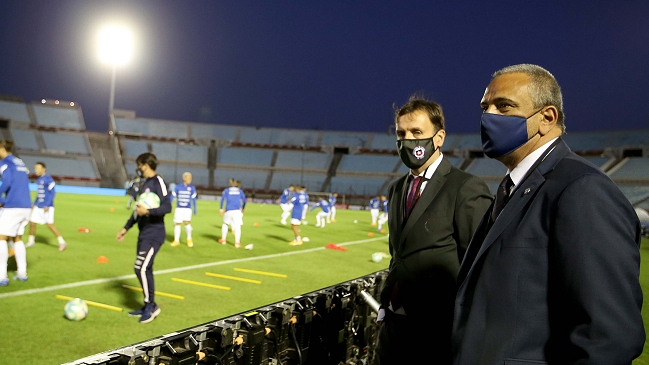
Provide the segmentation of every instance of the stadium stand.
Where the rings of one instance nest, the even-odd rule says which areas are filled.
[[[270,186],[270,190],[280,191],[292,184],[299,184],[305,186],[307,189],[307,194],[309,191],[316,192],[322,191],[322,187],[327,176],[324,174],[301,172],[283,172],[279,173],[277,172],[273,174]]]
[[[71,134],[73,133],[57,132],[48,132],[42,131],[41,136],[45,145],[45,149],[51,151],[62,151],[68,154],[73,154],[90,155],[90,151],[88,147],[89,142],[87,141],[87,137],[83,134],[79,133]]]
[[[562,137],[573,151],[577,151],[581,152],[588,151],[594,152],[603,151],[605,147],[609,146],[611,141],[615,139],[614,134],[603,132],[576,132],[572,133],[568,132]]]
[[[6,119],[10,120],[14,122],[20,122],[28,124],[31,123],[31,119],[25,103],[21,102],[10,101],[0,100],[0,118]]]
[[[615,166],[615,170],[610,173],[609,176],[614,179],[625,179],[623,180],[632,179],[649,179],[649,158],[641,157],[627,157]]]
[[[298,130],[293,129],[289,130],[278,130],[278,132],[274,134],[271,140],[271,144],[278,146],[302,146],[313,147],[318,145],[318,143],[320,132],[314,131]]]
[[[345,155],[342,159],[338,167],[338,171],[355,172],[353,171],[371,172],[387,174],[392,173],[403,164],[398,156],[386,155],[379,155],[360,154],[356,155]]]
[[[44,148],[41,148],[36,137],[36,132],[32,130],[22,129],[12,129],[11,132],[14,141],[17,147],[24,150],[28,150],[39,151]]]
[[[331,178],[331,182],[329,188],[329,190],[353,196],[355,195],[367,197],[379,194],[387,194],[387,182],[394,180],[384,177],[354,176],[336,176]]]
[[[42,105],[33,103],[31,106],[35,118],[34,120],[38,126],[49,127],[57,129],[85,130],[85,125],[80,108],[58,106]]]
[[[332,158],[331,154],[305,151],[292,151],[280,150],[278,152],[276,162],[274,166],[280,168],[296,168],[303,169],[303,168],[319,170],[327,170]]]
[[[323,132],[320,144],[327,146],[336,146],[359,147],[365,147],[366,142],[369,134],[363,133],[337,132]]]
[[[220,164],[253,166],[270,166],[271,164],[273,154],[267,150],[258,148],[253,148],[237,147],[235,148],[227,147],[218,149],[217,156],[217,162]]]
[[[95,162],[91,157],[85,158],[77,158],[73,159],[61,157],[57,157],[45,155],[34,155],[26,153],[21,153],[20,157],[31,171],[36,162],[42,161],[46,164],[48,172],[49,173],[56,178],[63,180],[73,180],[77,179],[82,180],[98,180],[99,176],[96,169]]]

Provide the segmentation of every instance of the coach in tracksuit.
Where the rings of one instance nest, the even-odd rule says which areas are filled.
[[[122,241],[127,231],[137,222],[140,231],[137,244],[137,256],[134,268],[143,290],[144,296],[144,306],[138,310],[128,313],[134,316],[140,315],[140,323],[150,323],[161,311],[154,300],[154,285],[153,266],[155,257],[166,237],[166,233],[164,225],[164,215],[172,211],[170,197],[165,183],[161,176],[157,175],[156,170],[158,163],[156,156],[151,153],[143,153],[136,158],[137,174],[143,178],[144,182],[140,188],[140,193],[152,192],[158,195],[160,199],[160,207],[148,209],[141,204],[136,204],[136,208],[124,227],[117,233],[117,240]]]

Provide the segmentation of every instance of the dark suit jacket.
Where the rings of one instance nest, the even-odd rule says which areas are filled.
[[[571,152],[565,143],[561,142],[513,193],[501,214],[487,233],[486,215],[472,240],[460,270],[453,328],[454,365],[526,364],[628,364],[642,352],[645,336],[641,314],[642,294],[639,282],[639,256],[640,226],[633,208],[613,182],[596,167]]]
[[[447,158],[443,158],[415,205],[408,220],[404,223],[404,216],[408,185],[408,175],[403,176],[389,187],[389,242],[391,256],[390,271],[381,295],[381,305],[387,309],[395,282],[399,283],[401,301],[408,317],[423,322],[450,341],[453,307],[457,284],[456,277],[461,259],[482,216],[491,203],[492,195],[484,181],[452,166]]]

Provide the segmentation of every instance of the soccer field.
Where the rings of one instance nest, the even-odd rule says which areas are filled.
[[[242,245],[253,244],[253,249],[235,248],[230,233],[227,246],[219,244],[221,221],[217,201],[198,201],[198,214],[192,220],[194,248],[186,247],[184,228],[179,248],[164,245],[156,258],[155,267],[156,290],[185,297],[181,299],[157,295],[156,300],[163,312],[150,324],[140,324],[137,317],[129,317],[127,312],[142,306],[142,293],[121,286],[140,287],[133,272],[137,227],[131,229],[123,242],[116,242],[115,235],[129,217],[125,197],[58,194],[56,200],[56,224],[69,246],[64,252],[58,252],[56,239],[46,226],[38,226],[35,246],[27,249],[29,281],[23,283],[12,281],[8,287],[0,288],[0,311],[3,315],[0,340],[3,344],[1,364],[58,364],[194,326],[358,277],[387,268],[388,260],[376,264],[370,260],[372,252],[388,252],[387,235],[376,231],[370,224],[370,212],[338,210],[336,223],[332,223],[323,229],[314,227],[316,210],[307,214],[308,225],[302,227],[301,233],[311,241],[295,248],[287,244],[294,238],[290,227],[279,224],[281,209],[276,205],[249,204],[245,210]],[[122,308],[122,312],[90,306],[87,318],[79,322],[68,321],[62,316],[66,300],[56,299],[56,295],[80,298]],[[216,285],[231,288],[226,290],[187,284],[172,280],[179,279]],[[285,274],[285,278],[235,271],[235,268]],[[262,283],[244,282],[210,276],[206,272],[255,280]],[[172,214],[167,216],[167,243],[173,239]],[[328,243],[343,245],[348,251],[324,249]],[[15,261],[10,258],[8,270],[15,271]],[[107,257],[108,263],[97,263],[99,256]]]
[[[298,248],[287,244],[293,237],[290,227],[279,224],[280,208],[276,205],[249,204],[245,212],[242,245],[253,244],[253,250],[235,249],[230,233],[227,246],[219,244],[221,220],[216,201],[198,201],[198,213],[192,221],[195,247],[185,247],[184,228],[179,248],[164,245],[156,259],[156,291],[183,296],[184,300],[157,295],[156,300],[163,310],[161,314],[150,324],[138,324],[138,318],[128,316],[127,312],[142,305],[142,293],[121,287],[125,285],[140,287],[132,269],[135,256],[136,227],[129,232],[124,242],[116,242],[115,235],[128,218],[129,212],[125,208],[126,198],[64,194],[58,194],[56,201],[56,224],[69,244],[67,250],[59,253],[55,236],[44,226],[39,226],[35,246],[27,249],[29,282],[11,282],[8,287],[0,288],[0,311],[3,315],[0,340],[3,344],[1,364],[58,364],[194,326],[358,277],[386,268],[389,260],[376,264],[369,259],[373,252],[388,252],[386,235],[374,231],[370,224],[369,212],[338,210],[337,222],[322,229],[313,227],[317,210],[308,214],[309,225],[302,227],[302,234],[311,240]],[[56,299],[56,295],[81,298],[122,308],[120,312],[90,306],[87,318],[80,322],[71,322],[63,318],[64,300]],[[644,240],[641,251],[642,259],[641,281],[646,299],[649,289],[649,240]],[[230,287],[226,290],[191,285],[171,280],[174,278]],[[206,272],[257,280],[260,284],[230,280],[208,276]],[[286,278],[274,277],[235,271],[239,268],[285,274]],[[323,247],[331,242],[344,245],[347,251],[327,250]],[[645,352],[634,364],[649,364],[649,348],[645,345]],[[172,215],[167,215],[167,242],[172,240]],[[649,306],[645,305],[642,310],[646,329],[649,316]],[[108,263],[96,263],[99,256],[107,257]],[[9,259],[9,270],[15,270],[15,260]],[[88,228],[90,232],[79,232],[79,228]]]

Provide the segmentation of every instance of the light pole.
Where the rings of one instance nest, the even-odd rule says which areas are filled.
[[[99,56],[102,61],[112,66],[112,71],[110,95],[109,106],[109,130],[113,132],[116,128],[114,121],[114,105],[115,93],[116,73],[117,67],[125,64],[130,60],[133,46],[133,39],[131,33],[125,28],[118,26],[108,26],[101,31],[99,35]]]

